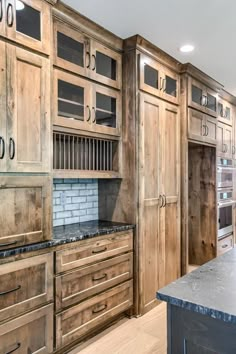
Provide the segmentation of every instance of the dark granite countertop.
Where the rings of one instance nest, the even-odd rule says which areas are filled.
[[[227,322],[236,323],[236,248],[207,263],[176,281],[161,289],[157,293],[157,298],[179,307],[218,319]]]
[[[134,225],[115,222],[96,220],[98,221],[91,221],[85,222],[64,226],[58,226],[53,228],[53,238],[47,241],[24,246],[12,249],[9,249],[4,251],[0,251],[0,258],[3,258],[20,254],[44,249],[56,246],[61,245],[99,236],[132,229],[134,228]]]

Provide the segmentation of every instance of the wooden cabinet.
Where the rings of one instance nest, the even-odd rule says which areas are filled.
[[[196,80],[190,77],[188,79],[188,106],[189,106],[198,110],[202,111],[202,112],[212,116],[217,117],[217,103],[218,105],[217,97],[217,93],[208,87]]]
[[[49,305],[44,307],[27,314],[12,321],[0,325],[0,341],[1,345],[0,349],[0,353],[3,354],[16,352],[20,354],[24,354],[28,353],[35,354],[48,354],[53,352],[53,305]]]
[[[139,81],[140,89],[146,92],[151,94],[162,98],[166,100],[174,103],[178,103],[179,99],[179,77],[177,73],[168,69],[156,61],[142,54],[139,54]]]
[[[54,70],[54,124],[65,127],[114,135],[119,135],[120,131],[121,117],[121,100],[120,93],[116,91],[91,82],[71,74],[66,73],[58,70]]]
[[[17,315],[53,300],[53,253],[50,254],[42,255],[10,263],[2,264],[0,268],[0,291],[1,295],[0,300],[0,322],[4,321],[12,317]]]
[[[2,14],[0,22],[0,34],[18,43],[26,46],[30,48],[44,53],[49,54],[50,48],[51,19],[50,14],[50,5],[46,1],[38,0],[26,0],[22,1],[16,0],[1,0],[0,7]]]
[[[188,111],[188,139],[198,141],[214,145],[216,145],[217,141],[217,122],[216,118],[214,118],[208,115],[198,111],[194,109],[189,108]]]
[[[0,234],[0,250],[17,247],[27,244],[39,242],[50,239],[51,235],[51,180],[49,177],[31,176],[0,176],[0,198],[1,202],[0,207],[0,223],[1,227]]]
[[[117,89],[121,89],[122,71],[122,58],[121,54],[111,49],[91,38],[74,29],[68,25],[58,21],[54,21],[54,64],[62,68],[84,76],[91,79],[102,83],[106,85]]]
[[[217,248],[217,255],[219,256],[227,252],[234,247],[233,239],[233,235],[231,235],[227,237],[218,241]]]
[[[217,115],[218,121],[229,125],[232,126],[233,118],[233,109],[232,105],[228,102],[224,100],[221,98],[219,98],[218,101],[218,117]]]
[[[1,154],[0,158],[1,172],[49,172],[50,168],[51,145],[50,108],[50,91],[49,60],[12,45],[0,42],[2,53],[6,54],[1,56],[1,76],[2,80],[0,89],[6,101],[1,98],[1,141]]]
[[[83,337],[86,334],[94,328],[105,323],[113,317],[131,307],[133,302],[133,288],[132,279],[107,291],[91,298],[65,311],[60,314],[56,315],[56,347],[58,348]]]
[[[180,273],[180,246],[179,193],[179,155],[180,125],[178,108],[161,100],[145,94],[140,94],[140,121],[139,134],[140,154],[139,158],[140,180],[139,192],[140,208],[140,246],[142,263],[141,274],[141,304],[142,312],[146,312],[156,304],[156,293],[157,289],[178,277]]]
[[[223,123],[219,122],[218,121],[217,132],[217,155],[223,157],[228,158],[232,158],[232,152],[233,136],[233,132],[232,127]]]

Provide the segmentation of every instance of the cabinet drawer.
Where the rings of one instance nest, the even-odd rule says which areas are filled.
[[[1,345],[0,350],[0,354],[12,353],[15,352],[18,354],[37,354],[47,354],[53,352],[53,305],[49,305],[47,306],[32,312],[17,319],[9,322],[0,326],[0,341]]]
[[[56,316],[56,344],[57,348],[65,345],[83,336],[92,329],[118,314],[121,313],[133,305],[133,284],[132,280],[127,282],[99,295],[96,296]]]
[[[45,303],[53,299],[53,254],[47,254],[5,264],[0,266],[0,321],[5,320],[13,316],[15,316],[23,312]]]
[[[129,253],[86,267],[58,277],[56,279],[56,310],[58,311],[67,307],[75,304],[89,297],[105,290],[122,282],[129,280],[133,275],[133,254]]]
[[[219,241],[218,240],[218,245],[217,250],[218,250],[217,254],[218,256],[223,254],[233,248],[233,237],[232,235],[230,236],[225,238]]]
[[[60,251],[56,252],[56,272],[58,273],[66,271],[82,266],[89,264],[111,257],[133,250],[133,234],[131,230],[127,232],[122,232],[113,234],[106,238],[97,240],[98,241],[93,240],[70,250]]]

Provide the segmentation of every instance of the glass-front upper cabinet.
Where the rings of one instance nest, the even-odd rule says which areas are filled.
[[[40,0],[5,0],[0,2],[1,4],[5,4],[5,6],[2,5],[3,13],[6,18],[1,20],[5,22],[5,36],[12,40],[36,50],[49,54],[51,37],[50,24],[51,19],[50,14],[50,6],[47,2]],[[1,10],[0,11],[0,19],[1,17]],[[1,30],[1,24],[0,26],[0,32]]]
[[[198,81],[190,77],[189,78],[188,100],[188,105],[212,116],[216,117],[217,115],[217,96],[216,92],[215,92]]]
[[[231,104],[224,100],[220,98],[219,97],[218,106],[218,120],[222,122],[231,126],[232,126],[232,116],[233,110]]]
[[[75,76],[58,70],[54,70],[54,90],[53,94],[54,100],[54,124],[61,126],[78,129],[87,129],[91,123],[92,116],[92,112],[90,106],[90,83],[85,80]]]
[[[139,76],[139,85],[140,89],[156,96],[161,97],[173,103],[178,103],[179,99],[179,77],[177,73],[168,69],[160,64],[156,61],[140,53],[139,58],[139,69],[140,67]]]

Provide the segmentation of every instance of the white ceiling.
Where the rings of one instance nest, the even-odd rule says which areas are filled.
[[[91,19],[122,38],[126,38],[135,34],[139,34],[182,62],[190,62],[197,67],[211,76],[224,85],[227,90],[236,96],[236,43],[235,39],[236,29],[236,0],[117,0],[64,0],[64,2]],[[190,43],[194,44],[196,48],[194,53],[188,55],[180,53],[179,47],[186,43]]]

